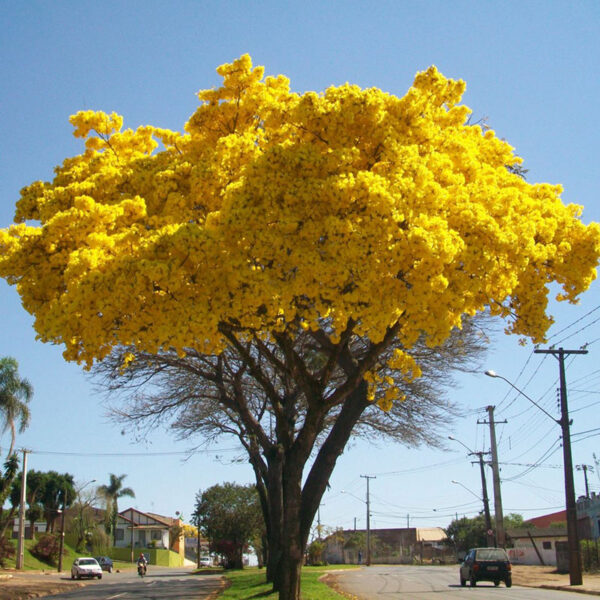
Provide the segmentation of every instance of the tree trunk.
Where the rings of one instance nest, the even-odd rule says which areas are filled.
[[[279,572],[280,585],[279,590],[279,600],[300,600],[300,580],[304,554],[300,524],[301,494],[301,476],[302,468],[298,469],[296,465],[290,465],[292,469],[285,469],[286,481],[284,481],[284,515],[283,544]]]
[[[267,527],[268,539],[267,581],[272,582],[274,591],[279,591],[281,582],[280,579],[280,563],[282,559],[282,551],[283,545],[282,534],[284,521],[283,484],[282,468],[283,458],[281,450],[279,449],[268,459],[268,481],[266,486],[268,495],[269,512],[268,514],[269,526]]]

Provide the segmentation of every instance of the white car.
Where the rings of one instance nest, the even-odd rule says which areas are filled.
[[[209,556],[202,556],[200,557],[200,561],[199,563],[201,567],[209,567],[213,566],[213,561],[211,557]]]
[[[92,578],[96,577],[101,580],[102,576],[102,570],[96,559],[91,557],[80,557],[75,560],[71,568],[71,579],[86,577]]]

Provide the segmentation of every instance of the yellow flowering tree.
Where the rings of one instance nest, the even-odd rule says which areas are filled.
[[[552,318],[546,313],[549,284],[556,282],[562,289],[559,298],[574,302],[593,280],[600,250],[599,227],[580,222],[580,207],[561,203],[559,186],[528,183],[514,172],[521,161],[493,131],[467,124],[468,108],[460,104],[465,83],[444,78],[434,67],[418,74],[404,98],[350,85],[329,88],[322,93],[292,94],[285,76],[268,77],[245,56],[218,69],[224,85],[198,93],[201,104],[180,133],[149,126],[123,131],[120,115],[83,111],[71,117],[76,136],[84,139],[85,152],[62,163],[51,182],[35,182],[22,190],[14,225],[0,233],[0,275],[16,285],[26,309],[33,314],[39,339],[65,345],[64,358],[90,366],[121,345],[151,354],[174,352],[183,357],[189,350],[218,357],[227,346],[234,348],[272,401],[275,417],[283,423],[290,398],[261,377],[261,362],[248,344],[276,344],[285,362],[273,356],[308,406],[295,438],[281,438],[273,451],[284,456],[286,512],[281,518],[286,536],[276,584],[282,598],[298,598],[304,533],[299,525],[309,519],[314,501],[302,498],[302,467],[311,453],[315,428],[329,406],[340,406],[333,429],[336,451],[370,401],[377,399],[388,410],[399,394],[393,378],[382,377],[376,367],[385,352],[387,365],[411,378],[419,375],[419,366],[410,350],[420,339],[430,346],[440,345],[466,318],[486,310],[505,319],[507,331],[541,342]],[[298,353],[296,340],[305,331],[324,359],[311,369]]]

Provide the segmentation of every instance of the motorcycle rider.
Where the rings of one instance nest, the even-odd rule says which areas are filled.
[[[143,570],[144,575],[146,574],[148,561],[143,553],[140,553],[140,555],[137,561],[138,571],[140,567],[144,569]]]

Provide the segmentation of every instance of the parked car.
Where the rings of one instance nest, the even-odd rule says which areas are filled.
[[[91,578],[96,577],[101,580],[102,576],[102,570],[96,559],[91,557],[80,557],[75,560],[71,568],[71,579],[80,579],[83,577],[87,577]]]
[[[213,561],[211,557],[209,556],[201,556],[200,558],[199,565],[202,567],[209,567],[213,566]]]
[[[108,573],[112,573],[113,567],[113,561],[110,557],[106,556],[98,556],[100,557],[95,557],[100,566],[103,571],[107,571]]]
[[[511,587],[512,583],[511,564],[505,550],[498,548],[489,547],[487,548],[475,548],[470,550],[467,554],[460,568],[460,584],[464,587],[469,580],[471,587],[476,586],[478,581],[492,581],[496,587],[503,581],[507,587]]]

